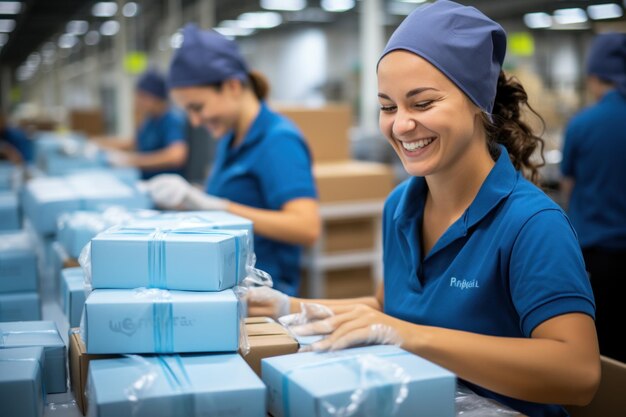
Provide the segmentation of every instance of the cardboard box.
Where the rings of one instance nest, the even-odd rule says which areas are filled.
[[[0,293],[0,322],[31,321],[41,319],[40,298],[38,292],[13,292],[11,293]]]
[[[174,353],[197,352],[236,352],[239,347],[239,302],[234,292],[230,289],[219,292],[171,291],[152,289],[122,290],[107,289],[93,290],[87,298],[84,309],[84,328],[81,329],[88,353]]]
[[[83,133],[90,136],[102,135],[105,134],[105,128],[104,115],[102,109],[96,108],[92,109],[71,109],[69,116],[69,124],[72,131]]]
[[[370,200],[384,200],[392,190],[395,184],[394,174],[391,167],[383,163],[350,160],[329,163],[316,163],[313,167],[320,203]]]
[[[363,267],[358,267],[334,270],[326,271],[324,274],[326,292],[321,297],[335,299],[360,297],[363,296],[371,296],[375,294],[377,278],[373,277],[373,268],[365,266]],[[300,296],[306,298],[311,296],[307,293],[308,277],[306,271],[303,271],[300,289]]]
[[[277,111],[293,121],[303,134],[312,153],[314,163],[345,160],[351,158],[349,131],[352,125],[352,111],[351,106],[344,104],[337,104],[317,108],[274,106]]]
[[[456,415],[455,404],[456,376],[449,371],[416,355],[391,345],[379,345],[321,353],[309,352],[262,359],[262,374],[269,393],[268,411],[275,417],[293,416],[304,417],[319,417],[331,415],[330,409],[337,411],[353,402],[357,407],[353,415],[409,417],[417,416],[440,417],[452,417]],[[406,396],[400,403],[396,402],[402,395],[406,388]]]
[[[0,332],[3,336],[3,342],[0,346],[0,349],[5,348],[42,346],[44,350],[44,369],[43,374],[47,393],[63,393],[67,391],[66,382],[66,348],[62,338],[58,332],[56,324],[51,321],[22,321],[14,322],[0,323]]]
[[[324,253],[333,253],[354,251],[373,250],[376,245],[376,236],[380,233],[376,228],[380,226],[374,217],[366,217],[364,218],[353,218],[347,219],[327,220],[323,222],[324,236],[323,249]]]
[[[0,231],[13,231],[21,229],[21,224],[19,212],[19,204],[17,194],[12,191],[0,191]]]
[[[102,417],[118,417],[122,416],[145,417],[197,416],[266,417],[267,388],[238,354],[234,354],[194,355],[174,355],[118,358],[92,361],[89,367],[88,397],[89,401],[88,415]]]
[[[43,377],[42,373],[44,360],[43,347],[26,347],[20,348],[0,349],[0,414],[4,417],[39,417],[43,415],[44,408]]]
[[[245,355],[240,348],[240,352],[244,359],[257,375],[261,377],[261,360],[265,358],[287,354],[296,353],[299,347],[297,341],[290,336],[287,330],[270,318],[264,317],[253,317],[245,319],[245,329],[249,346],[249,352]]]
[[[0,233],[0,293],[37,291],[37,258],[34,246],[25,232],[20,232],[16,233]]]
[[[92,360],[120,357],[118,355],[107,355],[103,354],[99,355],[86,353],[85,346],[80,336],[78,327],[70,330],[69,341],[69,360],[70,380],[71,388],[74,394],[77,404],[83,415],[86,415],[88,401],[85,393],[87,381],[89,364]]]
[[[85,290],[84,274],[82,268],[78,267],[66,268],[61,271],[61,281],[60,290],[61,308],[69,322],[69,327],[76,327],[80,326],[80,321],[86,297]]]

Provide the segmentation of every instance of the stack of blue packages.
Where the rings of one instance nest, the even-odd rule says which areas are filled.
[[[36,263],[36,254],[28,235],[24,232],[17,232],[13,233],[0,233],[0,322],[15,321],[39,320],[41,318]]]
[[[0,191],[5,191],[16,190],[19,188],[22,178],[22,168],[8,161],[0,160]]]
[[[237,353],[242,322],[242,305],[238,296],[238,285],[248,270],[247,261],[252,258],[249,232],[247,228],[219,230],[208,220],[200,222],[187,216],[170,213],[150,219],[141,219],[110,228],[94,237],[80,259],[92,290],[85,301],[81,330],[87,354],[124,354],[161,355],[93,361],[89,367],[88,402],[94,415],[103,416],[126,414],[141,416],[165,416],[189,411],[189,415],[218,415],[265,416],[265,386]],[[206,376],[227,374],[233,378],[227,383]],[[150,382],[137,385],[138,379]],[[140,385],[140,392],[132,392]],[[243,402],[234,398],[250,399]]]
[[[33,347],[42,347],[44,352],[43,371],[43,379],[46,393],[63,393],[67,391],[66,382],[66,348],[54,322],[50,321],[22,321],[20,322],[12,322],[0,323],[0,352],[4,349],[12,348]]]
[[[106,166],[106,162],[102,153],[95,145],[90,143],[82,136],[74,134],[66,134],[46,133],[39,136],[34,142],[35,161],[37,168],[47,175],[55,176],[60,175],[64,175],[87,169],[92,169]]]
[[[60,295],[61,307],[69,323],[69,328],[74,328],[80,326],[80,321],[86,297],[85,282],[83,270],[79,267],[66,268],[61,271]]]
[[[12,191],[0,191],[0,231],[6,231],[19,230],[21,227],[20,216],[19,201],[16,193]]]
[[[14,348],[0,349],[0,395],[0,415],[9,417],[13,416],[26,417],[39,417],[43,415],[45,390],[43,371],[44,363],[44,349],[40,347],[26,347],[24,348]]]

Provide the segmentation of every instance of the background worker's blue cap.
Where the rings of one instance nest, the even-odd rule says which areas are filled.
[[[165,77],[162,74],[155,70],[148,70],[142,74],[137,82],[136,89],[143,92],[147,93],[155,97],[163,100],[167,100],[168,94]]]
[[[168,82],[169,88],[212,85],[219,84],[228,79],[234,79],[247,80],[249,71],[236,43],[226,38],[214,30],[202,30],[193,24],[187,24],[183,31],[183,42],[171,61]]]
[[[592,43],[587,62],[587,70],[588,74],[597,76],[599,78],[614,84],[621,93],[626,96],[626,34],[618,33],[604,33],[596,36]]]
[[[381,59],[387,54],[396,50],[404,50],[414,53],[428,61],[446,76],[471,99],[473,103],[489,114],[492,112],[496,95],[497,83],[506,51],[506,33],[501,26],[473,7],[467,7],[451,1],[440,0],[434,3],[421,6],[408,15],[392,35],[383,52]]]

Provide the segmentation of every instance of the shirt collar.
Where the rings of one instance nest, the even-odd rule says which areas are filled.
[[[511,193],[518,180],[520,174],[516,171],[511,162],[507,150],[503,145],[499,145],[500,154],[494,166],[483,183],[477,195],[464,214],[463,221],[466,229],[481,221],[497,204]],[[394,220],[405,222],[413,219],[423,211],[424,197],[427,191],[427,185],[424,177],[414,177],[409,180],[408,185],[401,197],[398,205],[394,213]]]
[[[227,133],[225,139],[227,143],[227,147],[230,153],[234,153],[253,145],[262,139],[266,130],[271,112],[265,102],[261,100],[259,112],[250,126],[240,145],[235,148],[230,147],[235,137],[234,131]]]

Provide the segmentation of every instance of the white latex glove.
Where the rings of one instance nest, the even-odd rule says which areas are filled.
[[[106,159],[109,164],[114,167],[127,167],[132,166],[132,154],[123,151],[115,150],[107,150],[106,153]]]
[[[228,200],[210,195],[195,187],[191,186],[188,189],[182,204],[185,209],[190,210],[226,210],[228,206]]]
[[[247,303],[248,313],[249,317],[257,316],[270,317],[277,319],[282,316],[288,315],[290,311],[290,301],[287,295],[277,290],[266,286],[260,287],[253,287],[249,289],[245,297]]]
[[[192,187],[185,179],[178,175],[174,174],[161,174],[154,177],[147,181],[147,185],[148,191],[156,206],[167,209],[174,209],[181,208],[183,202],[190,188]]]

